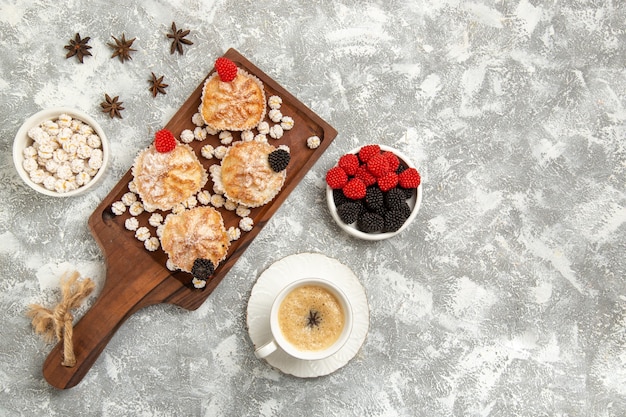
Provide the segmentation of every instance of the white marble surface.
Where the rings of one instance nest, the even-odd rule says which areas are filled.
[[[477,0],[371,1],[199,1],[84,1],[0,0],[0,320],[0,415],[119,416],[293,416],[626,416],[626,109],[626,3],[618,1]],[[29,302],[54,303],[56,282],[63,271],[74,267],[103,285],[103,259],[85,224],[90,213],[129,168],[136,152],[148,143],[147,132],[166,123],[210,69],[215,58],[233,46],[338,129],[338,137],[203,306],[193,313],[163,304],[140,311],[123,325],[83,381],[70,391],[51,388],[42,377],[41,367],[51,347],[33,332],[24,313]],[[352,267],[367,291],[371,312],[370,332],[360,352],[348,365],[329,376],[308,380],[286,376],[255,359],[245,325],[246,304],[256,278],[268,265],[284,256],[305,251],[321,252]],[[324,206],[324,174],[346,150],[373,141],[396,147],[411,157],[424,176],[424,201],[417,221],[397,238],[381,242],[360,242],[340,232]],[[96,116],[112,141],[113,160],[101,186],[84,196],[63,200],[41,197],[20,183],[11,161],[12,138],[26,116],[57,104],[73,106]],[[81,65],[65,58],[63,47],[76,32],[91,37],[92,55]],[[112,60],[106,43],[123,33],[137,38],[132,62]],[[172,21],[192,31],[184,56],[170,55],[166,34]],[[124,100],[123,120],[111,120],[98,109],[105,92]],[[147,90],[150,72],[165,76],[167,95],[153,98]]]

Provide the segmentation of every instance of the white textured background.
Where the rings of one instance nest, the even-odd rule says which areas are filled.
[[[245,416],[626,416],[626,30],[626,3],[619,1],[478,0],[370,1],[343,0],[175,1],[86,1],[0,0],[0,415],[15,416]],[[151,141],[147,134],[166,123],[211,68],[215,58],[233,46],[339,130],[338,137],[203,306],[193,313],[170,306],[154,306],[138,312],[123,325],[84,380],[70,391],[52,389],[41,376],[42,364],[51,348],[33,333],[24,312],[29,302],[54,303],[56,283],[63,270],[75,268],[102,283],[105,275],[102,257],[85,222],[98,203],[129,168],[136,153]],[[353,268],[367,292],[371,310],[370,331],[361,351],[348,365],[332,375],[308,381],[282,375],[254,357],[245,325],[246,304],[258,273],[282,256],[305,251],[323,252]],[[397,238],[377,243],[360,242],[341,233],[325,208],[323,177],[345,151],[373,141],[396,147],[411,157],[424,177],[424,200],[418,220]],[[85,196],[62,200],[40,197],[21,184],[11,160],[12,139],[23,120],[40,109],[59,105],[73,106],[96,116],[112,142],[113,162],[100,186]],[[91,37],[92,55],[82,64],[66,59],[63,47],[76,32]],[[123,33],[137,38],[132,62],[112,60],[107,42]],[[172,21],[192,31],[184,56],[170,55],[166,34]],[[126,108],[123,120],[110,119],[98,109],[104,93],[119,95]],[[167,95],[153,99],[147,90],[150,72],[165,76]]]

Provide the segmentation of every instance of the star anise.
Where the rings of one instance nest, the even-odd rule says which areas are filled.
[[[168,84],[163,83],[164,76],[158,77],[158,79],[152,71],[151,75],[151,79],[148,81],[151,83],[151,87],[149,89],[152,93],[153,97],[156,97],[158,93],[165,94],[166,94],[165,88],[167,88]]]
[[[69,51],[66,55],[66,59],[67,59],[75,55],[82,64],[84,56],[91,56],[92,54],[88,50],[92,48],[91,46],[87,45],[91,37],[87,37],[81,40],[79,33],[75,33],[75,38],[70,40],[68,45],[66,45],[63,47]]]
[[[312,328],[315,326],[319,326],[321,321],[321,317],[320,317],[318,312],[313,310],[310,310],[309,315],[307,318],[307,326]]]
[[[132,45],[136,38],[134,38],[126,41],[125,34],[122,34],[121,39],[117,39],[117,38],[113,36],[111,37],[115,40],[115,44],[111,43],[106,44],[115,50],[111,58],[115,58],[117,56],[121,62],[132,59],[130,52],[131,53],[137,50],[132,48]]]
[[[115,117],[122,118],[121,114],[120,112],[125,109],[122,106],[123,102],[119,101],[119,95],[112,98],[107,94],[105,94],[105,101],[100,104],[104,113],[108,113],[111,118]]]
[[[192,46],[193,42],[185,38],[190,32],[190,30],[177,29],[175,22],[173,22],[171,28],[171,33],[168,33],[167,36],[168,38],[172,39],[171,47],[170,50],[170,54],[172,54],[176,51],[182,55],[183,53],[183,44]]]

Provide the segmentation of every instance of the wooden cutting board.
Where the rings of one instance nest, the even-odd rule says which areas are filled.
[[[120,216],[114,215],[110,207],[128,191],[128,185],[132,178],[130,169],[97,208],[89,219],[88,224],[92,234],[103,251],[106,264],[106,280],[102,291],[95,303],[75,326],[73,336],[77,365],[71,368],[62,366],[62,343],[57,344],[47,358],[43,366],[43,375],[52,386],[62,389],[70,388],[79,383],[97,359],[117,330],[132,314],[144,307],[160,303],[173,304],[189,310],[197,309],[213,291],[275,212],[336,137],[336,130],[235,50],[230,48],[224,55],[258,78],[263,82],[267,98],[277,94],[283,101],[280,109],[283,115],[292,117],[295,123],[292,130],[286,131],[281,139],[275,140],[268,137],[268,141],[275,146],[282,144],[289,146],[291,155],[286,181],[282,190],[274,200],[266,205],[252,210],[249,216],[254,220],[254,228],[231,243],[227,257],[216,269],[214,276],[203,290],[195,289],[191,283],[191,275],[182,271],[172,272],[166,268],[167,255],[160,249],[154,252],[147,251],[142,243],[135,238],[134,233],[125,229],[124,221],[131,216],[127,212]],[[178,137],[184,129],[195,129],[191,116],[198,111],[204,79],[165,127]],[[220,208],[226,228],[237,226],[240,219],[234,212]],[[199,155],[200,148],[208,143],[216,147],[221,144],[216,136],[209,136],[204,142],[194,141],[191,145]],[[321,139],[321,145],[316,149],[309,149],[305,140],[314,134]],[[149,212],[136,216],[141,226],[149,227],[152,235],[156,234],[155,229],[148,224]],[[146,134],[145,143],[147,147],[152,142],[154,133],[162,127],[154,126],[153,131]],[[207,170],[211,164],[218,162],[215,158],[209,160],[198,156]],[[213,194],[211,179],[204,188]],[[233,132],[234,140],[239,140],[239,132]],[[270,126],[275,124],[266,117]]]

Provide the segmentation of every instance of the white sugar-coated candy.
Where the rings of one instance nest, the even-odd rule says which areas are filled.
[[[194,136],[194,138],[198,141],[204,141],[207,137],[207,132],[204,128],[200,127],[196,127],[193,132]]]
[[[101,158],[94,157],[93,155],[89,158],[88,165],[89,167],[93,169],[100,169],[102,166],[103,162]]]
[[[312,136],[307,139],[307,146],[311,149],[315,149],[319,147],[321,143],[321,141],[319,137],[317,136]]]
[[[33,146],[29,146],[25,148],[23,152],[23,156],[26,158],[33,158],[36,154],[37,156],[37,151]]]
[[[87,124],[83,123],[82,123],[79,128],[78,131],[81,135],[87,136],[93,134],[94,132],[92,127]]]
[[[92,176],[88,173],[83,171],[83,172],[78,173],[75,178],[76,180],[77,185],[80,186],[87,184],[91,180]]]
[[[45,170],[51,174],[55,174],[58,169],[59,165],[60,164],[53,159],[49,159],[51,160],[47,160],[45,164]]]
[[[23,166],[24,170],[28,172],[32,172],[36,170],[38,168],[39,164],[38,164],[36,159],[31,157],[31,158],[24,159],[22,166]]]
[[[233,139],[232,133],[229,131],[221,131],[219,135],[220,142],[224,145],[228,145],[232,143]]]
[[[171,210],[173,214],[179,214],[185,211],[186,208],[185,207],[181,202],[180,204],[176,204]]]
[[[169,258],[166,262],[166,267],[171,271],[175,271],[179,269]]]
[[[272,109],[279,109],[281,106],[282,102],[282,98],[276,95],[273,95],[269,97],[268,102],[268,106]]]
[[[197,199],[199,203],[203,205],[207,205],[210,204],[211,199],[211,195],[208,190],[203,190],[197,194]]]
[[[192,280],[192,282],[194,286],[194,288],[199,289],[201,289],[205,287],[206,285],[206,280],[202,280],[194,277]]]
[[[129,208],[129,213],[133,216],[139,216],[144,211],[144,207],[142,203],[140,201],[136,201],[130,205]]]
[[[54,176],[50,175],[51,176],[46,177],[43,182],[43,186],[48,190],[53,191],[55,188],[55,184],[57,179]]]
[[[56,149],[53,153],[52,157],[54,161],[58,163],[62,163],[66,162],[70,159],[70,155],[63,149]]]
[[[252,230],[254,224],[253,220],[249,217],[245,217],[240,220],[239,225],[240,229],[247,232],[251,230]]]
[[[258,134],[254,137],[254,141],[256,141],[262,143],[267,143],[267,136],[264,134]]]
[[[237,206],[237,203],[236,203],[231,200],[229,200],[227,199],[224,204],[224,208],[229,211],[233,211],[236,210]]]
[[[103,158],[103,151],[100,149],[93,149],[91,154],[91,158],[96,158],[102,160]]]
[[[192,123],[197,126],[200,127],[201,127],[205,124],[202,116],[199,112],[197,113],[195,113],[192,117]]]
[[[241,140],[245,142],[248,142],[253,140],[254,138],[254,134],[252,131],[248,130],[241,133]]]
[[[94,150],[86,144],[86,140],[85,138],[82,142],[78,140],[71,139],[71,142],[76,145],[76,156],[83,159],[88,159],[91,155],[91,154]],[[80,151],[81,153],[81,148],[83,148],[82,151],[83,155],[79,155]],[[84,156],[85,153],[88,153],[88,156]]]
[[[126,205],[121,201],[117,201],[113,203],[111,207],[112,211],[115,215],[119,215],[123,214],[126,210]]]
[[[50,174],[46,173],[43,169],[37,169],[30,172],[30,178],[34,183],[39,184],[43,183],[45,179]]]
[[[241,205],[239,205],[236,210],[236,214],[240,217],[248,217],[251,211],[248,207]]]
[[[193,195],[183,202],[183,204],[185,207],[190,209],[195,207],[198,205],[198,201],[196,197],[196,196]]]
[[[241,230],[239,228],[231,226],[227,231],[227,235],[228,235],[230,241],[234,241],[240,238],[241,234]]]
[[[82,159],[74,159],[70,162],[70,166],[73,173],[76,174],[83,172],[86,170],[86,165],[84,160]]]
[[[282,128],[281,125],[278,124],[273,126],[270,129],[269,135],[274,139],[278,139],[282,138],[283,134],[284,133]]]
[[[70,129],[71,127],[72,131],[77,132],[79,131],[83,123],[79,120],[77,119],[73,119],[70,124]]]
[[[72,120],[73,120],[71,116],[67,114],[60,114],[57,120],[58,127],[70,127]]]
[[[158,227],[163,224],[163,216],[159,213],[153,213],[150,217],[148,222],[149,222],[150,225],[154,227]]]
[[[49,134],[40,127],[34,127],[36,128],[31,128],[28,133],[28,135],[33,141],[37,143],[41,143],[46,142],[50,140],[50,138]]]
[[[212,145],[208,144],[206,145],[204,145],[201,149],[201,154],[204,158],[208,159],[212,159],[214,155],[214,148]]]
[[[144,226],[140,227],[136,230],[135,237],[139,240],[143,242],[151,237],[150,232],[148,228]]]
[[[211,198],[211,203],[214,207],[219,208],[224,206],[225,200],[223,196],[219,194],[214,194]]]
[[[92,134],[87,137],[87,145],[88,145],[93,148],[100,148],[102,144],[99,136],[94,134]]]
[[[221,160],[225,156],[228,151],[228,148],[224,146],[218,146],[214,151],[214,155],[216,158]]]
[[[76,189],[76,183],[68,180],[61,179],[57,179],[55,183],[55,191],[59,192],[60,193],[65,193],[73,190]]]
[[[131,217],[125,220],[125,228],[130,231],[135,231],[138,229],[139,225],[139,223],[136,217]]]
[[[288,116],[283,116],[280,123],[280,124],[284,131],[291,130],[294,126],[295,122],[294,122],[293,118],[292,118]]]
[[[57,169],[56,174],[57,178],[65,180],[71,179],[74,175],[74,174],[69,163],[64,163],[59,165]]]
[[[72,136],[74,133],[71,128],[67,127],[61,129],[58,133],[57,138],[59,141],[65,141],[70,140]]]
[[[71,136],[70,140],[74,143],[78,145],[82,144],[86,144],[87,140],[86,136],[85,136],[81,134],[75,133]]]
[[[78,149],[78,145],[70,140],[68,140],[62,143],[62,149],[67,153],[70,155],[76,155]]]
[[[159,247],[159,239],[156,237],[150,237],[144,241],[144,247],[149,251],[156,251]]]
[[[265,121],[261,121],[257,127],[257,131],[260,135],[261,134],[265,135],[269,133],[269,123]]]
[[[182,131],[180,135],[180,140],[184,143],[191,143],[195,138],[194,132],[189,129],[186,129]]]
[[[205,126],[204,128],[206,131],[207,135],[217,135],[219,132],[219,130],[214,129],[208,126]]]
[[[122,196],[121,200],[126,206],[130,206],[137,201],[137,196],[135,193],[131,192],[127,192]]]
[[[283,116],[281,111],[278,109],[272,109],[268,112],[268,116],[273,122],[278,123],[280,122]]]

